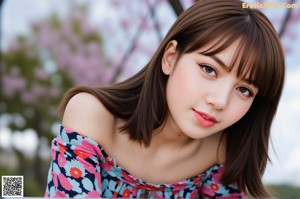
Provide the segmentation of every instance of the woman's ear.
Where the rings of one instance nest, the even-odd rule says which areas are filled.
[[[162,59],[162,70],[164,74],[169,75],[171,74],[175,66],[175,65],[177,58],[177,51],[176,53],[177,44],[178,44],[176,40],[171,40],[167,45],[164,52]]]

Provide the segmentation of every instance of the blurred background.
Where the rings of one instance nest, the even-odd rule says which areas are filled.
[[[167,31],[180,13],[191,5],[196,0],[63,0],[0,0],[1,4],[0,10],[1,54],[0,78],[0,175],[24,175],[24,197],[42,197],[45,190],[47,173],[50,161],[50,147],[51,141],[57,134],[60,121],[56,113],[56,109],[65,91],[74,86],[79,85],[98,86],[110,84],[127,78],[141,69],[149,60]],[[273,147],[270,152],[272,163],[268,164],[264,177],[265,184],[280,198],[300,198],[300,104],[300,48],[300,0],[290,1],[255,1],[247,0],[248,3],[259,3],[274,2],[279,4],[284,3],[294,8],[269,8],[261,9],[270,19],[280,36],[285,50],[287,69],[287,75],[284,93],[272,130]]]

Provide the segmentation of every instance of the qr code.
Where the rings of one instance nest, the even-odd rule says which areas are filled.
[[[2,197],[23,197],[23,176],[2,176]]]

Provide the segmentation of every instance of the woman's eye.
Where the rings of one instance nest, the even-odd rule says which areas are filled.
[[[214,77],[218,76],[217,75],[216,72],[214,68],[208,65],[200,65],[200,66],[202,70],[203,71],[208,75]]]
[[[253,95],[252,91],[249,89],[245,87],[240,87],[236,89],[245,96],[248,97],[252,97]]]

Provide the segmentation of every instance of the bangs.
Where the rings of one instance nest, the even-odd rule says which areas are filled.
[[[284,73],[283,69],[284,61],[282,51],[280,51],[281,47],[275,46],[278,41],[274,42],[279,39],[276,34],[270,35],[265,30],[260,28],[251,20],[251,16],[243,16],[241,17],[229,17],[228,19],[222,20],[209,27],[206,31],[201,33],[197,39],[189,46],[187,47],[185,52],[188,53],[197,50],[206,46],[210,46],[206,49],[201,51],[200,53],[207,56],[212,56],[224,50],[235,42],[238,42],[238,46],[230,62],[229,71],[231,71],[235,65],[237,68],[237,77],[243,79],[257,87],[259,89],[258,96],[272,98],[281,90]],[[255,12],[251,14],[256,14],[260,17],[260,14]]]

